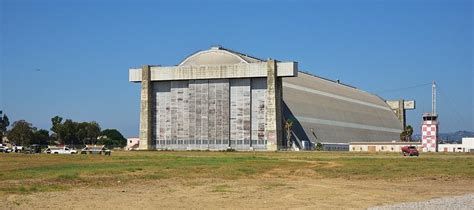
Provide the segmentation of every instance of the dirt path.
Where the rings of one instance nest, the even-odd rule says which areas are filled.
[[[368,210],[380,210],[403,209],[407,209],[416,210],[423,209],[429,210],[433,209],[440,210],[448,210],[452,209],[461,210],[472,210],[474,206],[474,194],[469,194],[461,196],[448,196],[424,201],[414,202],[401,203],[383,206],[372,207]]]
[[[150,181],[143,183],[131,183],[105,188],[88,189],[82,188],[66,191],[37,193],[22,195],[10,195],[4,198],[0,198],[0,209],[43,209],[47,208],[60,209],[93,209],[102,208],[125,209],[190,208],[208,209],[227,208],[278,208],[293,209],[336,208],[365,208],[379,205],[403,202],[418,201],[448,195],[461,195],[474,192],[474,186],[468,181],[445,181],[433,180],[404,182],[400,181],[392,182],[374,180],[310,179],[281,179],[277,178],[267,179],[262,178],[258,179],[222,180],[203,179],[197,180],[175,180],[171,179]]]

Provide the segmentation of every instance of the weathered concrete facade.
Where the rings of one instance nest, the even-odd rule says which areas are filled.
[[[293,139],[321,142],[382,141],[398,140],[401,130],[401,125],[392,110],[381,98],[352,87],[304,73],[298,73],[297,62],[282,62],[271,59],[263,60],[222,48],[218,47],[198,52],[186,58],[178,66],[145,66],[140,69],[129,69],[129,80],[133,82],[141,82],[140,149],[149,150],[155,149],[194,150],[223,150],[229,148],[240,150],[262,150],[273,151],[287,147],[284,132],[284,121],[291,119],[294,123],[291,135]]]
[[[139,136],[140,140],[145,143],[140,144],[140,150],[148,150],[153,149],[152,138],[151,134],[152,132],[151,127],[152,121],[151,108],[152,104],[151,95],[152,91],[150,77],[150,65],[144,65],[141,70],[141,75],[142,79],[141,84],[141,96],[140,127],[140,131]]]
[[[278,146],[282,144],[282,127],[281,128],[282,121],[281,116],[282,112],[281,105],[282,95],[281,82],[277,75],[277,65],[275,60],[270,60],[266,63],[268,64],[267,71],[267,81],[266,114],[266,125],[265,129],[267,140],[267,150],[277,150]]]
[[[213,48],[206,51],[199,52],[187,58],[177,66],[168,67],[154,66],[145,66],[141,69],[130,69],[130,82],[142,82],[140,129],[140,149],[213,150],[224,150],[228,148],[239,150],[267,150],[274,151],[281,147],[283,134],[281,126],[282,108],[281,100],[282,96],[281,77],[297,76],[297,62],[280,62],[273,60],[264,61],[245,55],[221,48]]]

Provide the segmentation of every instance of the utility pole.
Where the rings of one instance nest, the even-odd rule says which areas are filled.
[[[435,115],[436,115],[436,85],[435,81],[433,81],[432,86],[432,114]]]

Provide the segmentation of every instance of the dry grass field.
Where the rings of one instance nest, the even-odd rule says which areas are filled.
[[[393,153],[306,152],[115,152],[110,156],[66,155],[48,155],[0,154],[0,209],[11,208],[64,208],[110,208],[123,209],[138,208],[145,209],[168,208],[319,208],[364,208],[376,205],[421,200],[449,195],[460,195],[474,192],[474,154],[428,154],[422,153],[420,157],[406,157]]]

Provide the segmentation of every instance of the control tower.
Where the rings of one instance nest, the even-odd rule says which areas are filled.
[[[438,148],[438,135],[439,127],[438,116],[436,112],[436,84],[433,80],[432,91],[432,112],[430,113],[424,113],[422,117],[423,118],[422,127],[422,147],[424,152],[437,152]]]

